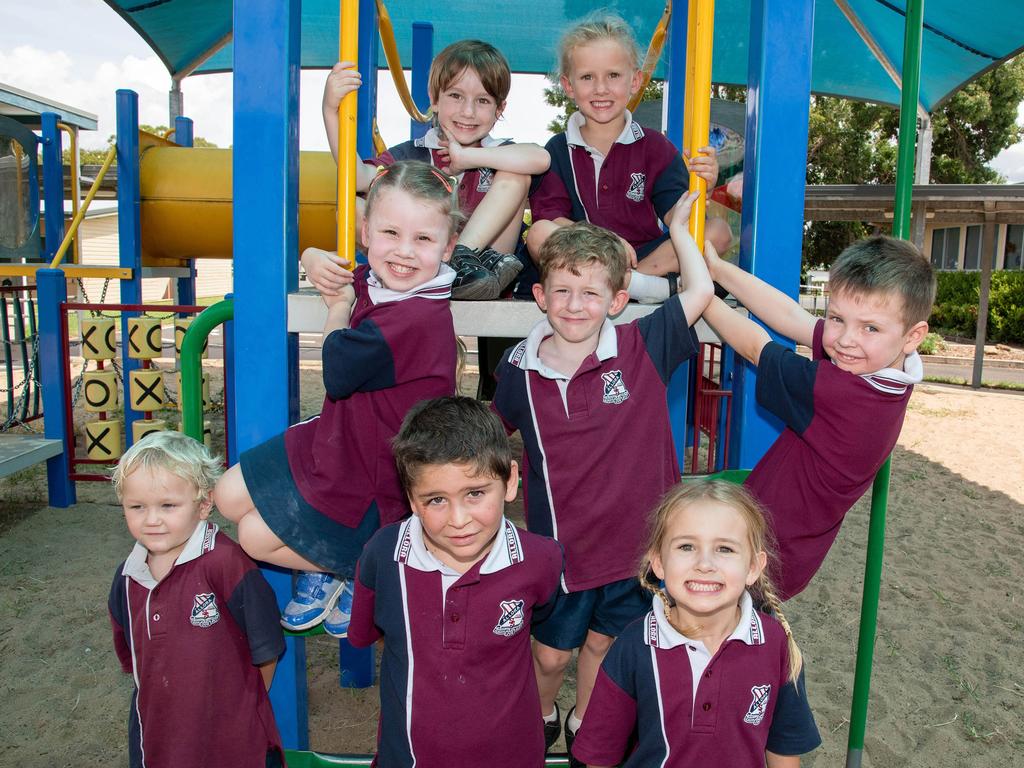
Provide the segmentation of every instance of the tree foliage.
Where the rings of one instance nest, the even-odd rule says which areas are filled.
[[[102,149],[79,149],[80,165],[98,165],[102,164],[111,147],[115,145],[116,135],[109,135],[106,146]],[[153,126],[145,124],[140,124],[140,130],[160,136],[166,135],[169,130],[167,126]],[[193,147],[199,147],[217,148],[216,144],[196,135],[193,140]],[[71,164],[71,153],[69,148],[64,148],[62,155],[63,164]],[[116,156],[113,165],[117,163]]]

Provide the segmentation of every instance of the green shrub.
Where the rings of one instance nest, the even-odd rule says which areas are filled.
[[[976,334],[980,288],[980,272],[937,272],[937,297],[929,322],[930,327],[940,328],[955,334],[971,337]],[[1024,343],[1024,271],[998,271],[992,273],[989,297],[989,313],[987,327],[987,340],[1014,343]]]
[[[927,334],[918,347],[918,352],[923,355],[933,355],[943,350],[945,345],[942,337],[937,333],[931,332]]]

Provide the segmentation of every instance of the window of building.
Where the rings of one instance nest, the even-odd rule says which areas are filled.
[[[1019,270],[1023,268],[1022,261],[1022,251],[1024,251],[1024,225],[1009,225],[1007,229],[1006,242],[1004,252],[1004,262],[1003,269],[1010,270]]]
[[[957,270],[958,263],[960,232],[960,227],[948,227],[950,228],[937,229],[933,231],[932,239],[931,258],[932,265],[937,269],[948,270]]]

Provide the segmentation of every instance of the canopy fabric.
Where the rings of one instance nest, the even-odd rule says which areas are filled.
[[[561,30],[596,8],[611,8],[632,25],[643,50],[664,8],[664,0],[564,0],[560,3],[505,0],[447,0],[431,3],[421,0],[387,0],[403,64],[411,61],[411,26],[414,21],[433,22],[435,51],[460,38],[478,38],[493,43],[507,55],[515,72],[546,73],[555,69],[555,48]],[[1024,49],[1024,3],[1020,0],[926,0],[922,53],[921,104],[929,112],[968,82]],[[840,3],[851,10],[898,72],[902,63],[905,0],[815,0],[813,92],[898,105],[900,91],[841,9]],[[232,0],[104,0],[148,42],[173,75],[230,71],[233,46],[219,44],[231,36]],[[716,0],[713,81],[740,85],[746,82],[750,0]],[[302,0],[302,68],[328,68],[336,61],[338,46],[338,2],[334,0]],[[664,61],[655,75],[664,74]]]

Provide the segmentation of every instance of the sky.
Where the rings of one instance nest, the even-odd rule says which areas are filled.
[[[99,130],[80,134],[83,148],[103,148],[114,130],[114,92],[119,88],[131,88],[139,94],[140,122],[153,125],[168,124],[167,94],[170,88],[170,74],[144,41],[101,0],[36,0],[32,3],[7,3],[0,28],[0,82],[91,112],[99,116]],[[224,148],[232,144],[231,74],[193,76],[183,82],[185,113],[194,120],[194,132]],[[542,90],[546,83],[542,76],[515,76],[505,113],[493,132],[495,136],[543,144],[549,136],[546,127],[557,111],[543,102]],[[319,104],[327,71],[305,71],[300,83],[300,148],[327,151]],[[392,145],[408,138],[409,122],[385,71],[378,79],[378,124],[385,143]],[[1010,182],[1024,182],[1024,142],[1001,152],[990,164]],[[1024,103],[1018,111],[1018,121],[1024,125]]]

